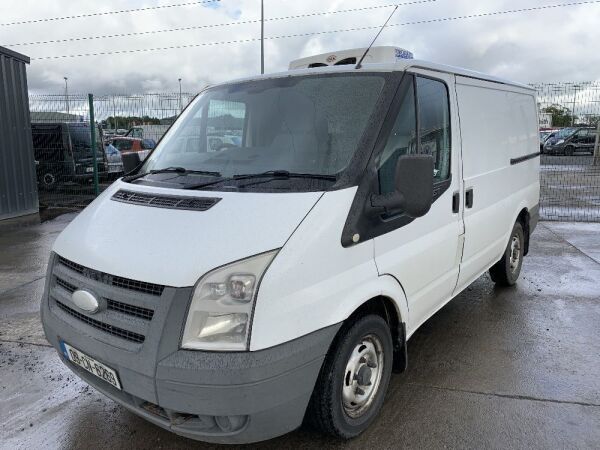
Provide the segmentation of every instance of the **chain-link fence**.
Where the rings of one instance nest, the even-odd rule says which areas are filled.
[[[123,175],[122,154],[136,151],[142,160],[154,147],[184,107],[190,102],[194,95],[187,93],[169,94],[117,95],[96,96],[75,94],[61,95],[30,95],[30,107],[33,145],[36,162],[40,205],[79,208],[84,207],[115,179]],[[90,116],[92,112],[95,127],[90,127]]]
[[[92,96],[91,104],[89,95],[30,95],[31,119],[41,205],[82,208],[115,179],[123,174],[122,153],[138,152],[142,160],[156,144],[184,107],[190,102],[194,95],[189,93],[118,95]],[[543,220],[600,221],[600,156],[596,141],[596,128],[600,120],[600,82],[531,84],[537,90],[540,118],[540,149],[542,153],[540,178],[541,184],[540,211]],[[92,135],[90,125],[90,104],[94,113],[96,152],[92,150]]]
[[[531,85],[536,89],[540,116],[541,137],[540,148],[542,154],[540,180],[541,184],[540,205],[541,218],[545,220],[589,221],[600,222],[600,155],[598,147],[598,134],[600,118],[600,82],[584,82],[580,83],[539,83]]]

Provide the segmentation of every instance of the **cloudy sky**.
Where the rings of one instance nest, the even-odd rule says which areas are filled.
[[[181,77],[184,91],[195,92],[206,84],[258,73],[260,69],[260,23],[260,0],[225,0],[202,4],[184,0],[51,0],[0,0],[0,44],[30,56],[32,61],[28,71],[30,90],[37,93],[60,93],[64,87],[63,77],[68,75],[70,92],[131,93],[176,91]],[[570,0],[421,0],[421,3],[400,6],[390,23],[395,25],[384,30],[377,45],[397,45],[413,51],[416,57],[469,68],[524,82],[587,81],[600,79],[600,2],[588,2],[582,5],[457,20],[437,21],[431,20],[565,3]],[[393,8],[389,4],[406,2],[411,0],[265,0],[266,72],[285,70],[290,59],[333,50],[366,46],[377,31],[372,29],[282,38],[289,35],[377,26],[383,23]],[[159,9],[58,20],[36,20],[183,3],[188,5]],[[24,45],[18,44],[130,33],[126,36]],[[108,52],[124,52],[104,55],[45,59],[38,58]],[[178,46],[182,48],[128,53],[128,51]],[[175,28],[189,29],[171,32],[147,33]],[[361,11],[347,12],[342,10],[372,7]],[[288,17],[313,13],[318,15],[296,18]],[[37,22],[16,24],[11,23],[33,20]],[[406,24],[424,21],[430,23]]]

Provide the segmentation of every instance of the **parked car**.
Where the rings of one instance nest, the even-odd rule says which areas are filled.
[[[146,139],[127,137],[119,137],[113,139],[110,143],[115,147],[122,153],[127,152],[137,152],[140,158],[140,161],[143,161],[150,152],[155,148],[156,144],[153,139]]]
[[[543,152],[543,147],[546,141],[553,133],[553,131],[545,130],[546,131],[541,131],[539,132],[540,142],[540,152]]]
[[[569,156],[578,153],[588,153],[593,154],[596,134],[596,129],[589,127],[572,127],[565,128],[555,133],[546,140],[543,149],[543,153],[558,155],[565,155]]]
[[[110,143],[122,152],[125,151],[135,151],[137,152],[145,150],[152,150],[157,145],[153,139],[147,139],[128,137],[116,137],[111,140]]]
[[[125,408],[174,433],[209,442],[239,444],[265,440],[294,430],[307,418],[322,431],[345,440],[357,436],[373,423],[384,403],[392,372],[403,372],[407,365],[407,341],[423,323],[488,270],[498,287],[516,284],[539,216],[539,145],[536,93],[531,87],[464,69],[404,58],[408,51],[379,46],[359,70],[353,65],[308,69],[332,56],[320,55],[292,63],[301,68],[212,86],[200,92],[136,173],[115,182],[69,224],[54,242],[41,307],[45,336],[72,372]],[[209,117],[239,128],[240,145],[213,152],[207,139]],[[360,58],[365,49],[337,52],[338,59]],[[494,117],[481,127],[481,117]]]
[[[37,171],[38,183],[43,190],[54,190],[61,182],[88,182],[93,178],[94,168],[94,154],[91,143],[90,127],[88,123],[80,122],[41,122],[32,124],[32,138],[35,158],[37,162]],[[98,173],[101,178],[106,175],[106,162],[102,148],[102,135],[99,128],[96,135],[97,139],[96,159]]]
[[[134,126],[128,130],[125,136],[130,137],[140,138],[151,139],[155,141],[159,141],[168,129],[170,125],[163,124],[165,125],[138,125]]]
[[[123,163],[120,151],[116,147],[109,143],[104,147],[107,163],[107,168],[108,176],[113,179],[123,174]]]

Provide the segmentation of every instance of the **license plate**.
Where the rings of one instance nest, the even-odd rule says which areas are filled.
[[[92,173],[94,172],[94,168],[92,167],[87,167],[86,169],[86,173]]]
[[[61,341],[60,344],[64,355],[68,360],[98,377],[120,390],[122,389],[118,378],[117,372],[111,368],[100,362],[80,351]]]

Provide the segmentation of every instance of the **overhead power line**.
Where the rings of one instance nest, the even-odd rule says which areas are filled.
[[[9,47],[46,44],[112,38],[127,37],[184,31],[188,31],[211,28],[259,23],[260,19],[239,21],[223,23],[191,26],[158,30],[145,31],[103,35],[88,36],[49,40],[10,44],[3,44],[4,46]],[[437,0],[414,0],[402,3],[371,6],[340,10],[316,12],[278,17],[266,18],[264,22],[273,21],[279,21],[333,14],[338,14],[371,10],[401,6],[436,2]]]
[[[26,20],[4,23],[0,23],[0,26],[8,26],[26,24],[74,19],[99,16],[145,11],[179,7],[205,4],[219,2],[222,0],[203,0],[201,1],[197,1],[166,5],[161,5],[149,7],[128,9],[119,10],[102,12],[81,14],[68,16],[44,18]]]
[[[596,4],[600,3],[600,0],[583,1],[515,9],[456,16],[421,20],[387,25],[386,28],[401,26],[407,26],[434,23],[454,21],[485,17],[496,16],[543,10],[583,5]],[[177,49],[202,47],[207,46],[223,45],[237,43],[245,43],[259,41],[261,38],[247,38],[227,41],[207,42],[192,44],[185,44],[162,47],[139,49],[122,50],[64,55],[33,57],[30,60],[38,60],[57,59],[81,57],[148,52]],[[339,33],[378,29],[381,27],[377,25],[375,26],[356,27],[350,28],[309,32],[266,37],[264,38],[271,40]]]

